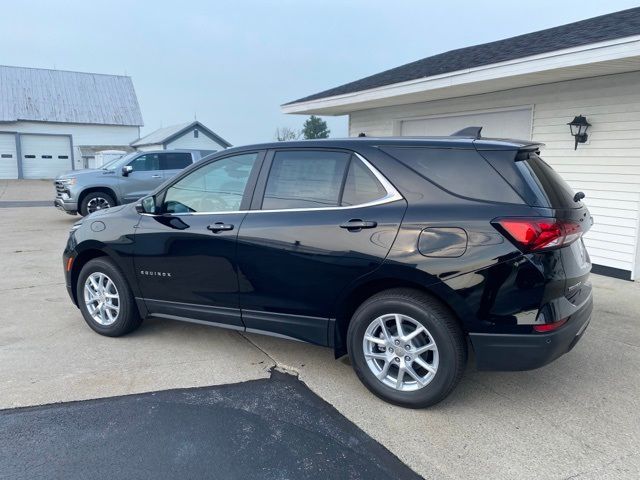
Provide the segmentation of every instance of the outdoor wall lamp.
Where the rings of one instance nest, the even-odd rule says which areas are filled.
[[[591,125],[584,116],[581,115],[574,117],[574,119],[568,124],[570,127],[571,134],[575,139],[575,143],[574,150],[576,150],[578,143],[584,143],[588,140],[587,130]]]

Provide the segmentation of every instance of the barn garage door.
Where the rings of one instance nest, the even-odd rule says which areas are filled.
[[[21,150],[23,161],[23,174],[24,178],[30,179],[53,178],[65,171],[72,169],[71,156],[71,144],[69,136],[37,135],[21,135]]]
[[[402,120],[400,131],[402,136],[447,136],[463,128],[470,126],[483,126],[482,136],[488,137],[520,139],[529,140],[531,136],[531,126],[532,114],[530,106],[514,109],[483,112],[469,112],[440,116],[432,116],[420,119]]]
[[[0,179],[14,179],[18,178],[18,173],[16,149],[15,134],[9,133],[0,133]]]

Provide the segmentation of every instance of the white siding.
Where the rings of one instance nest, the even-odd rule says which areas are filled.
[[[562,174],[574,189],[584,191],[587,196],[586,201],[595,219],[595,225],[585,238],[593,263],[631,271],[635,278],[640,277],[640,255],[638,247],[640,200],[640,71],[516,89],[493,93],[420,103],[401,105],[354,112],[350,116],[350,136],[364,131],[368,136],[399,135],[403,119],[478,110],[534,105],[532,139],[547,144],[542,153],[543,158]],[[585,115],[591,124],[588,144],[579,145],[576,151],[567,123],[580,114]]]
[[[202,132],[199,132],[198,138],[194,138],[194,131],[189,131],[180,137],[167,144],[167,149],[184,149],[203,150],[218,151],[223,149],[223,147],[211,139]]]

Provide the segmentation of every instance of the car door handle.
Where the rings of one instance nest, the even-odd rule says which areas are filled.
[[[341,224],[340,227],[346,229],[350,231],[359,231],[365,229],[373,228],[377,227],[377,222],[373,221],[364,221],[360,219],[352,219],[347,222]]]
[[[153,176],[152,174],[152,178],[161,178],[161,175],[154,174]]]
[[[222,231],[229,231],[233,230],[234,226],[233,224],[226,224],[222,222],[217,222],[208,226],[207,225],[207,229],[215,233]]]

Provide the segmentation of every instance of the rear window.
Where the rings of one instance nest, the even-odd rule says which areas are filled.
[[[515,164],[520,173],[528,186],[532,191],[536,199],[535,204],[544,207],[561,209],[581,207],[581,202],[575,202],[573,199],[575,194],[572,189],[560,175],[554,170],[535,153],[530,153],[522,160],[516,159]]]
[[[522,199],[514,190],[496,171],[487,161],[474,150],[464,149],[449,149],[418,147],[381,147],[382,150],[394,157],[423,177],[445,190],[456,195],[477,200],[507,203],[523,203]]]
[[[161,170],[179,170],[191,165],[192,161],[191,154],[189,153],[167,153],[161,155]]]

